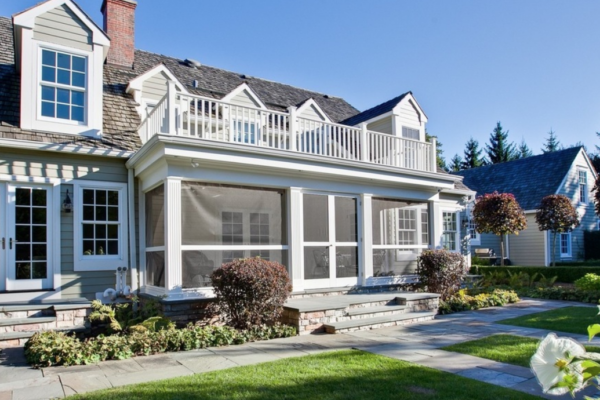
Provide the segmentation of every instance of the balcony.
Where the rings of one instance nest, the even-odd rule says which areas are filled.
[[[436,172],[436,146],[435,139],[430,143],[367,130],[366,124],[356,127],[298,117],[295,107],[290,107],[287,112],[282,112],[242,106],[209,98],[177,92],[173,85],[169,85],[168,92],[140,125],[138,132],[143,143],[147,142],[154,135],[165,134],[238,144],[320,156],[329,158],[356,161],[379,165],[419,171]]]

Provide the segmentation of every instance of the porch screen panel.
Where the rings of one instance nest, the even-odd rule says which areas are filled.
[[[413,274],[416,270],[416,260],[421,251],[428,247],[429,233],[428,204],[424,202],[414,202],[402,200],[374,198],[372,204],[373,259],[373,270],[374,276],[391,276]]]
[[[287,227],[286,198],[284,190],[188,182],[182,182],[182,271],[184,288],[189,288],[211,286],[209,277],[213,270],[226,263],[239,258],[258,257],[287,265]]]
[[[160,185],[145,194],[145,199],[146,251],[146,268],[145,277],[146,285],[161,287],[165,287],[165,237],[164,214],[164,186]]]

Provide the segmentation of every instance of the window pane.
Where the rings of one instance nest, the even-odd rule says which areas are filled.
[[[102,239],[106,238],[106,225],[102,225],[100,224],[95,226],[95,238],[98,239]]]
[[[95,243],[95,255],[106,255],[106,241],[102,240],[97,240]]]
[[[84,108],[82,107],[77,107],[73,106],[71,109],[71,119],[75,121],[78,121],[83,122],[84,120]]]
[[[110,240],[108,241],[107,242],[107,254],[110,255],[115,255],[119,254],[118,243],[118,241],[116,240]]]
[[[244,188],[188,182],[182,182],[182,241],[184,245],[212,245],[245,243],[250,245],[251,239],[249,225],[251,214],[268,214],[268,232],[270,243],[280,245],[287,244],[286,231],[285,192],[281,190],[276,190],[261,188]]]
[[[107,207],[108,209],[108,221],[118,221],[119,217],[118,207]]]
[[[70,108],[68,105],[58,104],[57,105],[57,113],[56,117],[58,118],[65,119],[69,119],[70,115]]]
[[[62,84],[67,85],[71,85],[70,72],[67,70],[58,69],[57,72],[57,78],[56,82]]]
[[[32,192],[32,205],[35,206],[46,206],[46,194],[47,194],[46,190],[40,189],[33,189]]]
[[[18,261],[27,261],[31,260],[31,245],[29,244],[16,244],[15,247],[15,259]]]
[[[57,89],[56,94],[57,92],[57,101],[61,103],[69,104],[70,103],[69,98],[70,100],[70,90],[62,89]]]
[[[329,246],[323,247],[304,246],[304,279],[325,279],[330,277],[329,263]]]
[[[106,191],[104,190],[96,190],[96,204],[99,205],[103,205],[107,204],[107,200]]]
[[[146,229],[146,246],[151,247],[164,245],[164,186],[161,185],[145,194],[145,207]]]
[[[43,262],[35,262],[37,263],[32,263],[33,268],[32,275],[33,279],[45,279],[47,276],[47,263]]]
[[[84,206],[83,209],[83,220],[89,221],[93,221],[94,219],[94,206]]]
[[[55,99],[55,88],[44,86],[42,86],[42,98],[43,100],[54,101]]]
[[[85,204],[89,204],[93,205],[94,203],[94,190],[88,189],[84,189],[83,192],[83,203]]]
[[[83,224],[83,238],[86,239],[93,239],[94,237],[94,225],[90,224]]]
[[[57,116],[55,114],[55,105],[54,103],[42,102],[41,113],[42,116],[55,118],[53,117]]]
[[[81,88],[85,87],[85,74],[76,72],[73,72],[72,75],[72,85],[77,87],[81,87]]]
[[[29,224],[31,221],[31,209],[28,207],[15,207],[15,220],[17,224]]]
[[[43,261],[47,259],[47,254],[46,249],[47,251],[47,246],[44,244],[33,244],[32,247],[32,260],[39,260]]]
[[[357,201],[355,198],[343,197],[335,197],[335,215],[336,237],[336,242],[357,242]]]
[[[83,243],[83,255],[94,255],[94,241],[90,240],[84,240]]]
[[[61,53],[57,53],[57,57],[58,65],[59,68],[69,69],[71,68],[70,61],[71,60],[71,56],[66,54]]]
[[[373,198],[372,203],[372,221],[373,245],[428,244],[422,240],[427,235],[418,235],[418,228],[423,228],[423,220],[420,227],[417,223],[417,215],[423,215],[423,211],[427,214],[427,203],[417,203],[398,200]]]
[[[164,252],[146,252],[146,284],[159,287],[165,287],[165,269]]]
[[[72,68],[74,71],[85,72],[85,58],[82,57],[72,56]]]
[[[42,50],[42,64],[44,65],[55,66],[55,61],[56,53],[48,50]]]
[[[29,226],[16,226],[16,235],[15,239],[19,242],[30,242],[31,240],[31,234],[30,236],[31,227]]]
[[[71,91],[71,102],[73,105],[82,106],[84,105],[84,94],[83,92],[75,91]]]
[[[46,224],[46,208],[33,208],[32,219],[32,223],[37,224]]]
[[[118,239],[119,226],[117,225],[108,225],[107,230],[107,237],[110,239]]]
[[[108,192],[107,190],[108,204],[109,205],[113,205],[118,206],[119,204],[119,192],[117,191],[109,190]]]
[[[96,206],[96,218],[95,216],[96,221],[106,221],[107,217],[106,208],[106,206]]]
[[[393,249],[373,249],[373,277],[407,275],[413,274],[416,272],[417,262],[417,258],[421,251],[420,249],[404,250],[401,251]]]
[[[317,195],[305,194],[303,197],[304,223],[304,242],[329,242],[329,227],[328,196],[322,195]]]
[[[32,241],[35,242],[46,242],[47,240],[46,230],[46,226],[33,226],[32,229],[32,237],[33,235]]]
[[[25,188],[17,188],[15,192],[16,196],[15,203],[17,205],[24,205],[28,206],[31,205],[31,189]]]
[[[42,67],[42,81],[49,82],[55,82],[56,80],[56,72],[55,68],[51,67],[47,67],[46,66]]]
[[[336,247],[336,277],[358,277],[358,247],[354,246],[350,246],[346,247]]]
[[[29,263],[17,263],[16,266],[16,279],[31,279],[31,264]]]

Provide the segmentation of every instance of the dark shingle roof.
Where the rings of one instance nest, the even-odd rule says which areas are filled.
[[[135,109],[136,105],[131,95],[125,93],[126,87],[131,80],[159,64],[164,64],[191,93],[219,99],[223,97],[245,81],[264,103],[269,108],[281,111],[312,98],[333,121],[341,121],[359,112],[343,99],[274,82],[206,66],[202,66],[196,69],[186,64],[183,60],[139,50],[135,52],[134,69],[129,69],[108,65],[104,65],[103,130],[102,140],[78,136],[26,131],[19,128],[20,114],[20,78],[15,68],[12,20],[0,16],[0,138],[8,138],[66,144],[76,144],[102,148],[112,148],[122,150],[135,150],[141,146],[136,130],[141,121]],[[194,80],[198,81],[198,88],[194,88],[192,84]]]
[[[464,184],[481,195],[497,191],[501,193],[513,193],[523,210],[536,210],[542,198],[548,195],[556,193],[563,180],[581,149],[581,146],[567,149],[508,162],[475,168],[453,173],[464,177]]]
[[[388,112],[392,110],[405,96],[413,93],[409,91],[401,95],[383,103],[376,106],[344,120],[341,123],[352,126],[354,126]]]

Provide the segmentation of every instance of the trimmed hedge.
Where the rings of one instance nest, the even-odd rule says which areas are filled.
[[[296,336],[296,328],[284,325],[266,326],[257,326],[244,330],[239,330],[226,326],[212,326],[202,327],[190,325],[183,329],[165,329],[154,332],[150,331],[137,331],[130,334],[118,334],[107,336],[102,335],[82,341],[75,336],[68,335],[63,332],[51,331],[36,332],[25,345],[25,355],[28,362],[35,368],[63,365],[65,366],[74,365],[91,364],[107,360],[120,360],[129,358],[133,356],[141,356],[165,352],[173,352],[236,344],[242,344],[247,342],[285,337]]]
[[[509,271],[513,274],[520,272],[524,272],[530,275],[536,274],[542,274],[547,277],[557,276],[556,282],[569,283],[573,283],[587,274],[592,273],[600,275],[600,266],[594,267],[580,266],[582,267],[533,267],[511,266],[500,267],[490,266],[472,266],[469,273],[476,275],[502,271],[506,273]]]

